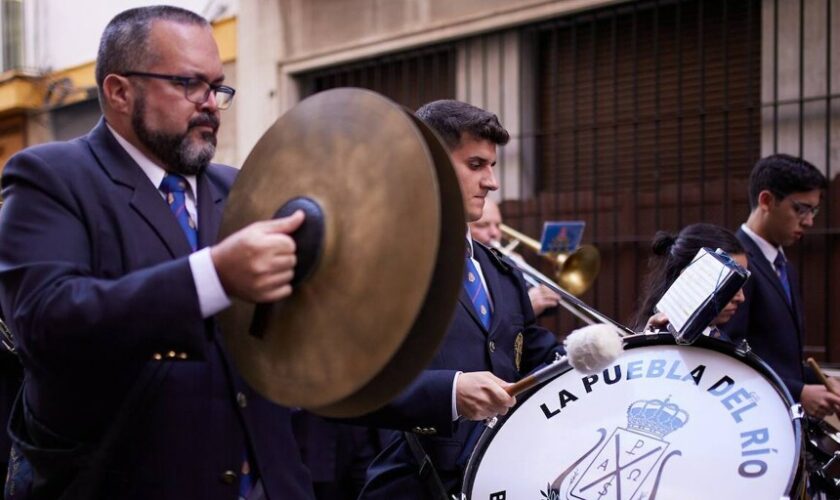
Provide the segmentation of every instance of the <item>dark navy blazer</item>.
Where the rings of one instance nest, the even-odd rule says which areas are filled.
[[[103,484],[106,497],[128,499],[173,498],[236,499],[239,481],[225,471],[239,472],[247,447],[271,499],[312,499],[311,484],[292,435],[289,410],[264,400],[245,385],[228,360],[213,318],[203,321],[188,259],[189,243],[159,192],[101,121],[87,136],[68,142],[31,147],[14,156],[6,165],[2,180],[5,204],[0,214],[0,303],[17,340],[26,375],[24,395],[32,419],[69,443],[96,443],[116,417],[118,408],[141,373],[159,363],[172,363],[165,377],[119,437],[107,461]],[[224,202],[237,170],[212,164],[198,177],[197,192],[200,247],[215,242]],[[183,361],[153,361],[154,353],[185,353]]]
[[[466,461],[483,424],[469,421],[452,422],[452,382],[456,372],[490,371],[503,380],[513,382],[543,363],[554,359],[554,353],[562,350],[552,333],[536,325],[534,316],[522,277],[509,261],[500,259],[487,248],[474,242],[475,256],[481,266],[494,307],[490,331],[483,327],[463,287],[454,316],[439,351],[429,366],[414,383],[383,411],[402,416],[401,427],[416,433],[440,474],[447,488],[458,488],[462,480]],[[359,499],[429,498],[424,485],[418,478],[418,467],[402,434],[394,432],[390,442],[369,468],[367,484]],[[519,348],[517,338],[522,340]]]
[[[739,229],[736,234],[747,252],[751,275],[744,287],[745,302],[741,304],[733,317],[720,327],[736,345],[745,338],[753,351],[773,368],[784,382],[794,399],[798,402],[806,377],[802,361],[802,336],[804,332],[800,291],[796,271],[792,265],[788,265],[788,276],[791,288],[792,303],[788,303],[779,277],[758,246],[743,230]]]

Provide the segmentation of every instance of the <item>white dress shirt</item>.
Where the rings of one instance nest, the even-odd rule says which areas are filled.
[[[214,315],[230,306],[231,302],[221,284],[210,254],[210,248],[206,247],[193,252],[189,257],[189,263],[199,301],[202,317],[207,318]],[[159,191],[160,185],[167,172],[151,160],[108,125],[108,128],[117,141],[142,170],[152,184],[160,193],[161,197],[165,199],[164,193]],[[184,176],[189,186],[185,198],[185,204],[188,213],[198,228],[198,219],[196,195],[197,191],[197,181],[196,176]]]
[[[775,266],[775,261],[780,252],[784,258],[784,253],[782,247],[776,247],[750,229],[746,224],[742,224],[740,228],[755,242],[767,260],[770,264],[772,269],[778,273]]]

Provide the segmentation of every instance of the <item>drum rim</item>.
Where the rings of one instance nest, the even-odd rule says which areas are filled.
[[[770,384],[788,406],[789,411],[798,405],[777,373],[760,357],[750,350],[739,350],[739,346],[725,340],[702,336],[688,347],[698,347],[718,352],[743,362],[760,373]],[[497,417],[493,426],[485,429],[480,436],[466,466],[461,491],[461,499],[470,500],[477,469],[489,443],[516,410],[543,387],[551,383],[555,379],[551,379],[534,387],[519,398],[516,405],[504,416]],[[795,464],[797,465],[789,478],[786,489],[790,498],[797,498],[804,490],[807,473],[804,462],[805,439],[803,433],[803,418],[791,413],[790,418],[794,433]],[[679,346],[671,334],[641,334],[624,338],[625,350],[649,346]],[[571,366],[557,376],[562,376],[572,370]]]

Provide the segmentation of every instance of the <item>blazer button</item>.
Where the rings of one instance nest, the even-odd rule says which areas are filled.
[[[247,406],[247,398],[242,392],[238,392],[236,396],[236,400],[238,405],[242,408],[248,407]]]
[[[226,470],[221,474],[220,478],[223,483],[230,485],[234,484],[237,478],[237,474],[231,470]]]
[[[495,352],[495,347],[496,349],[495,342],[491,340],[488,344],[489,351],[492,353]]]

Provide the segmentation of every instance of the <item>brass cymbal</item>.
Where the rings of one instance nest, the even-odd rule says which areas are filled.
[[[248,156],[229,196],[220,231],[220,239],[255,221],[269,219],[284,205],[286,214],[301,206],[307,210],[307,220],[295,236],[299,246],[296,280],[306,273],[289,298],[273,305],[258,307],[237,299],[220,317],[225,342],[246,382],[267,398],[282,405],[303,407],[328,416],[354,416],[380,407],[409,383],[430,360],[446,330],[457,302],[462,270],[465,221],[459,189],[446,151],[422,123],[397,105],[373,92],[359,89],[336,89],[311,96],[284,115],[266,132]]]

